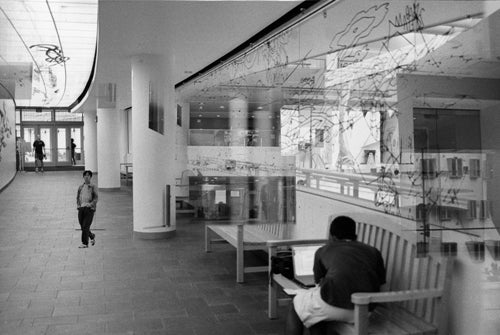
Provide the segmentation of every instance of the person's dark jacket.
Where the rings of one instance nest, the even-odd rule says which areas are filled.
[[[386,281],[386,273],[383,260],[379,251],[375,248],[361,242],[349,240],[335,240],[318,249],[315,255],[314,266],[314,272],[315,280],[321,287],[321,297],[327,303],[333,306],[348,309],[355,308],[351,301],[351,294],[358,292],[379,292],[381,287]]]

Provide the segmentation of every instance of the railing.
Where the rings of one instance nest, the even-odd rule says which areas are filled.
[[[279,131],[271,130],[247,130],[241,129],[237,130],[223,129],[189,129],[189,145],[194,146],[242,146],[265,147],[272,147],[279,146]]]
[[[399,207],[398,194],[399,196],[399,188],[390,175],[381,173],[375,174],[365,174],[344,172],[328,171],[323,171],[308,169],[299,169],[296,175],[298,185],[302,185],[307,187],[341,195],[356,199],[365,203],[377,206],[381,205]]]

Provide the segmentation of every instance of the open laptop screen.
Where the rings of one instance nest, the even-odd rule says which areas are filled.
[[[296,277],[299,276],[306,276],[313,275],[313,271],[314,257],[316,250],[322,246],[320,245],[315,245],[311,246],[292,246],[294,271]]]

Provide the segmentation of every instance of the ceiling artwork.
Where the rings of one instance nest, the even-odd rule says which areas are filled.
[[[91,79],[96,49],[98,15],[97,17],[98,0],[0,0],[0,30],[1,34],[0,53],[0,99],[14,99],[18,107],[69,107],[77,103]]]

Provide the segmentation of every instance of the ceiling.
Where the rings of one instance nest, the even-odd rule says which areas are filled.
[[[55,0],[51,1],[31,0],[0,0],[0,29],[1,33],[0,52],[0,97],[7,98],[15,98],[17,106],[70,106],[83,91],[89,80],[95,54],[97,31],[97,0]]]
[[[181,81],[224,55],[298,5],[301,1],[178,1],[80,0],[0,0],[0,98],[15,98],[17,106],[64,107],[74,106],[89,82],[96,49],[98,30],[98,11],[100,16],[99,64],[97,70],[96,79],[102,81],[109,74],[108,81],[123,82],[123,78],[113,78],[114,74],[107,73],[108,64],[129,63],[131,55],[148,52],[157,52],[155,45],[167,44],[175,62],[173,77],[174,83]],[[155,34],[155,24],[164,24],[169,34]],[[90,93],[86,108],[95,108],[94,94]]]
[[[69,107],[81,98],[82,92],[91,79],[91,71],[95,53],[99,23],[98,62],[94,82],[117,82],[118,96],[124,97],[119,108],[130,107],[130,56],[142,53],[156,53],[168,50],[174,60],[172,77],[174,84],[184,80],[226,54],[271,24],[292,9],[300,5],[301,1],[178,1],[90,0],[0,0],[0,98],[15,98],[18,106]],[[487,57],[477,52],[477,33],[462,32],[473,27],[480,20],[470,19],[465,22],[455,21],[426,33],[437,36],[453,30],[457,37],[441,46],[432,53],[418,60],[421,73],[436,73],[435,64],[440,64],[440,71],[449,75],[500,78],[500,68],[498,58]],[[206,111],[213,110],[215,117],[221,114],[223,104],[227,112],[228,97],[235,89],[248,95],[251,109],[266,111],[276,98],[276,89],[257,85],[268,74],[268,70],[249,74],[237,82],[225,83],[190,101],[194,103],[204,102]],[[282,86],[293,91],[303,77],[328,77],[327,57],[306,60],[300,64],[288,64],[284,70],[288,81]],[[381,62],[383,55],[373,55],[357,65],[346,67],[346,71],[359,71],[356,66],[370,67],[370,62]],[[78,112],[95,109],[95,93],[91,90]],[[473,57],[464,62],[464,54]],[[335,84],[330,80],[330,90]],[[199,108],[192,112],[199,114]],[[157,32],[167,31],[168,35]]]

